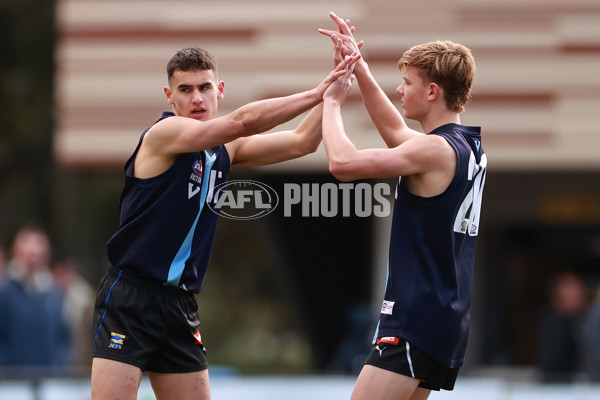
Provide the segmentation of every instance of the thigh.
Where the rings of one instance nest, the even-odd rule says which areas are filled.
[[[416,379],[380,368],[370,365],[365,365],[360,373],[352,394],[351,400],[410,400],[417,390],[420,381]],[[417,398],[422,399],[422,397]]]
[[[111,400],[115,399],[132,400],[136,399],[142,375],[142,371],[138,367],[117,361],[97,357],[92,360],[91,380],[92,400]]]
[[[185,373],[165,373],[147,372],[157,400],[175,399],[180,400],[210,400],[210,388],[208,370]]]
[[[431,390],[420,387],[418,387],[415,392],[410,399],[411,400],[427,400],[431,392]]]

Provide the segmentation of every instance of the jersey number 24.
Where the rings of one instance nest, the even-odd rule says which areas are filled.
[[[476,163],[475,154],[471,152],[468,171],[468,180],[473,181],[471,189],[465,197],[456,216],[454,224],[454,231],[458,233],[467,234],[470,236],[477,236],[478,232],[483,188],[485,181],[487,165],[487,156],[483,154],[479,163]]]

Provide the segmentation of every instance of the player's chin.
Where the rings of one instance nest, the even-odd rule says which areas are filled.
[[[201,112],[203,113],[191,113],[187,116],[190,118],[200,121],[206,121],[208,118],[208,114],[205,112]]]
[[[417,114],[416,114],[412,111],[411,110],[404,107],[403,109],[404,113],[404,118],[407,119],[415,119],[417,116]]]

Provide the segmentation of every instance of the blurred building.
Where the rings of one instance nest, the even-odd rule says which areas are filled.
[[[363,54],[376,78],[397,106],[400,100],[394,89],[402,82],[396,63],[403,51],[416,44],[445,38],[468,45],[473,51],[478,65],[473,99],[462,118],[463,124],[482,125],[489,166],[482,213],[470,351],[471,365],[534,364],[538,316],[544,305],[544,284],[553,271],[571,268],[591,284],[600,279],[600,114],[600,2],[593,0],[468,0],[404,2],[385,0],[323,1],[245,1],[57,0],[56,89],[56,128],[54,136],[54,159],[61,169],[71,171],[102,170],[119,172],[142,132],[167,106],[162,89],[166,82],[165,62],[180,48],[195,44],[212,52],[219,62],[219,78],[226,82],[225,98],[220,104],[220,115],[250,101],[302,91],[317,84],[332,66],[330,40],[318,34],[317,28],[334,26],[327,15],[331,9],[357,26],[356,37],[365,41]],[[316,364],[324,368],[334,353],[323,338],[339,341],[348,305],[367,300],[377,309],[384,284],[390,218],[287,218],[275,215],[258,222],[274,243],[274,263],[288,266],[277,281],[282,295],[317,350]],[[279,165],[233,172],[280,188],[285,182],[336,182],[329,176],[323,147],[315,154]],[[355,90],[343,110],[347,131],[358,147],[384,147]],[[220,232],[235,231],[235,222],[221,221]],[[218,240],[213,261],[218,265],[223,258]]]

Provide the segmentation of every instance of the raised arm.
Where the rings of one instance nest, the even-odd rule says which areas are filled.
[[[233,164],[242,165],[262,165],[275,163],[297,158],[316,151],[321,141],[322,123],[322,105],[319,104],[303,119],[296,129],[289,131],[283,131],[240,138],[226,144],[227,149]],[[356,54],[341,61],[324,82],[327,87],[344,72],[347,65],[357,60],[360,56]]]
[[[456,163],[456,156],[454,150],[446,140],[436,135],[418,135],[391,149],[372,149],[358,150],[346,135],[342,118],[341,107],[351,88],[352,72],[351,67],[345,75],[332,84],[325,93],[323,105],[323,141],[329,161],[330,172],[339,180],[346,181],[368,178],[378,178],[404,176],[410,177],[412,192],[422,196],[432,196],[440,193],[447,187],[453,176]]]
[[[134,173],[136,177],[145,178],[155,176],[167,170],[180,154],[203,150],[241,138],[264,132],[290,120],[320,103],[325,89],[338,77],[343,74],[344,66],[342,65],[333,70],[315,89],[288,96],[252,102],[239,108],[225,116],[204,121],[181,116],[176,116],[164,119],[153,126],[145,136],[135,161]],[[201,73],[197,75],[191,75],[188,79],[195,83],[183,85],[184,89],[197,92],[206,90],[210,93],[197,94],[197,98],[190,102],[199,115],[212,107],[207,103],[214,102],[223,97],[223,83],[217,84],[214,80],[214,75]],[[235,160],[236,146],[232,146],[230,155],[233,163]],[[165,89],[170,102],[170,90]],[[246,158],[254,158],[247,151]],[[214,103],[212,108],[216,109]]]
[[[390,100],[383,90],[378,84],[372,74],[366,61],[362,57],[356,64],[354,71],[365,106],[374,124],[388,147],[392,148],[421,133],[408,127],[400,113]],[[319,32],[330,37],[335,45],[342,47],[342,56],[359,51],[362,46],[362,41],[357,43],[353,35],[354,27],[350,26],[349,21],[339,17],[331,11],[330,16],[336,23],[338,27],[337,31],[323,29],[319,29]]]
[[[257,101],[245,105],[224,116],[207,121],[199,121],[191,118],[181,117],[173,117],[162,120],[150,130],[147,137],[156,137],[155,144],[165,153],[174,155],[206,149],[229,142],[238,138],[264,132],[292,119],[321,102],[323,90],[320,86],[308,91],[288,96]]]
[[[322,139],[322,113],[323,107],[320,103],[309,112],[309,113],[294,130],[271,133],[240,138],[233,141],[225,145],[232,160],[232,164],[241,165],[262,165],[271,164],[297,158],[316,151]]]

